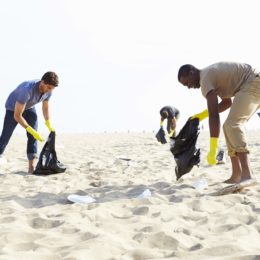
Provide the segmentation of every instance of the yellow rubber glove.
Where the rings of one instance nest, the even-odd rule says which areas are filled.
[[[36,130],[35,130],[30,126],[29,125],[26,129],[26,131],[32,135],[35,139],[42,142],[43,140],[44,142],[44,140]]]
[[[55,132],[54,128],[51,126],[51,123],[49,119],[45,121],[45,125],[46,125],[50,132]]]
[[[175,130],[171,129],[169,135],[168,135],[171,139],[171,137],[175,137]]]
[[[161,119],[160,123],[160,127],[164,126],[163,125],[163,121]]]
[[[196,114],[191,117],[191,119],[198,118],[199,120],[200,121],[201,121],[208,117],[208,110],[206,109],[200,113]]]
[[[216,137],[211,137],[210,140],[210,151],[208,152],[207,159],[209,165],[215,165],[218,161],[216,159],[218,148],[218,138]]]

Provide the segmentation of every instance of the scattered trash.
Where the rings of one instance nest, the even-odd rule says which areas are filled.
[[[201,180],[197,180],[195,181],[191,184],[194,188],[198,190],[202,190],[208,188],[208,184],[206,180],[204,179],[199,179]]]
[[[129,158],[124,157],[126,156],[120,156],[116,157],[117,159],[127,161],[128,162],[132,160]]]
[[[167,142],[166,138],[165,137],[165,132],[163,128],[164,127],[160,127],[159,131],[157,132],[155,136],[158,142],[160,142],[162,144],[166,144]]]
[[[90,196],[85,195],[85,196],[74,194],[72,194],[68,196],[67,199],[72,202],[77,203],[87,204],[90,203],[97,201],[96,200]]]
[[[116,159],[117,160],[123,161],[127,162],[126,167],[124,170],[129,166],[132,164],[132,159],[125,157],[127,156],[122,155],[121,156],[117,156]]]
[[[141,194],[137,196],[137,198],[142,199],[149,197],[151,197],[151,191],[149,189],[145,189]]]

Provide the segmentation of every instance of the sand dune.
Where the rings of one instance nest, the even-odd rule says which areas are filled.
[[[66,173],[48,176],[27,175],[27,163],[25,155],[25,137],[17,135],[13,137],[5,155],[8,161],[0,166],[0,197],[1,201],[0,212],[0,259],[42,259],[46,260],[71,259],[121,259],[125,260],[136,259],[260,259],[260,184],[239,193],[222,196],[215,196],[211,194],[226,185],[222,183],[231,173],[230,162],[212,167],[207,166],[205,159],[208,146],[208,132],[201,132],[198,143],[202,153],[200,167],[196,167],[177,182],[174,171],[175,163],[167,145],[158,144],[153,133],[58,135],[56,142],[56,148],[59,160],[68,166]],[[248,137],[251,149],[251,162],[255,175],[259,178],[260,166],[260,142],[259,131],[250,131]],[[87,195],[96,199],[96,203],[86,204],[72,203],[66,199],[70,194]],[[192,184],[201,179],[207,180],[208,188],[201,190],[195,189]],[[141,199],[137,197],[148,188],[152,196]],[[223,136],[221,137],[221,146],[225,148]]]

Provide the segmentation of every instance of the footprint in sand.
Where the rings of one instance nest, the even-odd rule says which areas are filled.
[[[40,218],[36,218],[32,219],[29,223],[30,226],[35,229],[42,229],[40,228],[47,229],[54,228],[59,226],[63,224],[64,223],[63,221],[55,220],[51,220]]]
[[[96,235],[90,232],[86,232],[84,233],[80,236],[82,241],[88,240],[91,239],[96,238],[100,235]]]
[[[147,227],[142,227],[144,228],[140,229],[140,232],[144,232],[147,233],[148,232],[149,233],[153,231],[153,227],[151,226],[145,226]]]
[[[149,213],[149,208],[147,207],[140,207],[138,208],[133,210],[133,215],[147,215],[148,211]]]
[[[0,222],[1,223],[10,223],[15,221],[17,219],[13,217],[5,217],[1,219]]]
[[[150,246],[155,247],[159,249],[164,249],[175,250],[180,247],[180,242],[176,239],[175,238],[168,235],[163,232],[159,232],[159,233],[154,234],[148,237],[148,244],[149,242]]]
[[[142,233],[139,233],[133,236],[133,240],[138,242],[141,243],[145,237],[146,236]]]
[[[203,247],[201,244],[197,244],[189,248],[189,251],[194,251],[202,249]]]
[[[2,249],[10,252],[29,251],[34,251],[41,246],[31,242],[28,243],[22,243],[12,244],[8,244]]]
[[[183,200],[183,196],[176,196],[174,195],[169,198],[169,202],[175,202],[176,203],[184,201]]]

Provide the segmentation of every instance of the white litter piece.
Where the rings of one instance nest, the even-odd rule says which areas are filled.
[[[129,162],[127,161],[131,161],[131,159],[126,157],[125,155],[120,155],[122,156],[117,156],[116,159],[123,160]]]
[[[201,179],[197,180],[191,184],[194,188],[198,190],[202,190],[208,188],[208,184],[206,180],[204,179]]]
[[[145,189],[141,194],[136,197],[140,199],[141,199],[149,197],[151,197],[151,191],[149,189]]]
[[[75,194],[72,194],[70,195],[66,198],[70,201],[75,203],[88,204],[96,201],[95,199],[90,196],[86,196],[88,195],[84,196]]]
[[[128,167],[133,165],[133,163],[132,159],[128,158],[124,155],[120,155],[122,156],[117,156],[115,162],[116,163],[121,162],[125,165],[126,162],[126,167],[127,168],[123,169],[123,174],[124,172]]]

